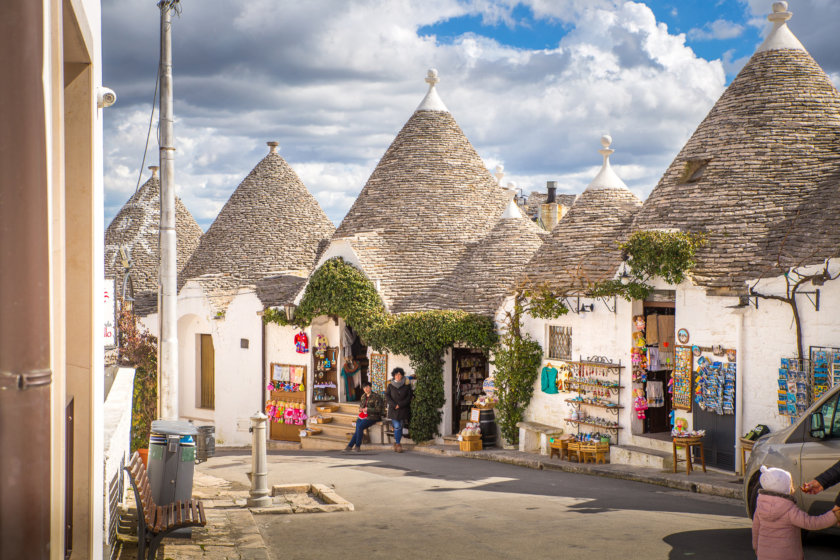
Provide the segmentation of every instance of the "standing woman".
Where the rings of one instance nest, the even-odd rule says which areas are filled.
[[[394,436],[395,440],[394,451],[399,453],[403,452],[400,442],[401,442],[403,431],[403,427],[410,417],[410,404],[413,396],[411,386],[406,382],[404,369],[397,367],[392,370],[392,382],[386,387],[385,396],[388,407],[388,417],[391,421],[394,429]]]

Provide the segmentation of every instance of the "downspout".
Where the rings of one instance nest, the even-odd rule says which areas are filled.
[[[266,324],[263,318],[263,312],[259,312],[258,315],[262,324],[262,341],[261,345],[262,365],[262,382],[260,390],[261,394],[261,407],[260,411],[265,411],[266,405],[266,392],[267,380],[266,376],[267,372],[266,365],[266,358],[267,354],[266,349]]]
[[[744,365],[746,361],[744,358],[745,341],[744,316],[746,312],[746,308],[739,309],[735,312],[738,318],[736,324],[736,377],[735,396],[736,400],[735,413],[735,425],[734,452],[736,472],[740,469],[739,458],[739,447],[741,434],[745,433],[743,425],[743,405],[744,401],[745,385],[744,381],[745,377]]]

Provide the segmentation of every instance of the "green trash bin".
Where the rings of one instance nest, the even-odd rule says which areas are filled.
[[[147,472],[152,496],[157,505],[166,505],[176,501],[187,501],[191,499],[195,463],[197,428],[189,422],[157,420],[152,423],[150,438]]]

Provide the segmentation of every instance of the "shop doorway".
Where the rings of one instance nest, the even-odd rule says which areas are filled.
[[[339,383],[342,402],[360,401],[362,393],[361,385],[370,381],[369,374],[369,360],[367,356],[368,348],[357,334],[349,325],[345,325],[342,338],[340,377]]]
[[[488,360],[484,353],[476,350],[454,348],[453,352],[452,381],[452,393],[451,397],[452,409],[452,434],[458,433],[468,421],[471,408],[483,391],[483,384],[488,375]]]
[[[672,407],[671,396],[668,391],[674,365],[675,335],[675,299],[666,297],[659,301],[644,301],[645,331],[647,358],[647,377],[644,388],[648,403],[643,431],[644,434],[664,434],[669,435],[671,430],[670,415]]]

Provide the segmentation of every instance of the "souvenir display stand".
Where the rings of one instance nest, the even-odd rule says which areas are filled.
[[[622,428],[617,421],[619,412],[623,407],[620,403],[621,388],[620,375],[623,365],[611,362],[606,357],[596,356],[585,360],[565,362],[573,372],[566,384],[577,396],[566,400],[572,407],[572,414],[564,421],[576,427],[578,435],[586,435],[581,433],[581,427],[585,427],[589,432],[598,431],[598,443],[618,444],[619,432]],[[610,436],[602,436],[603,432],[608,432]]]
[[[323,402],[338,402],[338,347],[327,347],[322,355],[319,353],[313,355],[314,367],[312,401],[315,406]]]
[[[454,399],[453,432],[457,432],[461,430],[469,419],[471,410],[483,392],[483,384],[488,375],[488,367],[487,358],[483,353],[462,349],[455,349],[453,357],[453,389]]]
[[[271,378],[266,389],[269,393],[266,405],[266,414],[269,420],[269,436],[270,440],[291,441],[300,441],[299,431],[305,426],[306,394],[305,387],[307,367],[289,364],[271,363],[270,368]]]

